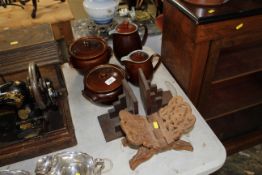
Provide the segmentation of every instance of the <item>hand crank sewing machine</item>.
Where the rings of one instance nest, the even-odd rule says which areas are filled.
[[[38,68],[33,62],[29,64],[28,71],[28,77],[26,82],[22,81],[10,81],[0,85],[0,140],[5,141],[11,141],[19,139],[30,138],[38,135],[45,130],[48,123],[48,116],[47,118],[48,109],[52,108],[56,108],[56,98],[61,94],[53,88],[52,83],[50,80],[42,78]]]
[[[0,6],[3,6],[5,8],[9,5],[20,6],[23,10],[24,8],[23,6],[27,4],[25,3],[27,3],[31,0],[0,0]],[[32,0],[33,8],[31,15],[32,18],[36,18],[37,6],[37,0]],[[63,2],[66,0],[61,0],[59,1]],[[21,3],[19,4],[15,3],[17,2]]]

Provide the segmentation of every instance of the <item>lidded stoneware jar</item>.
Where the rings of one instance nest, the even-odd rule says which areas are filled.
[[[105,40],[99,37],[93,36],[87,36],[89,37],[84,37],[80,38],[72,43],[69,47],[70,61],[74,68],[78,70],[82,73],[86,73],[96,66],[108,63],[112,53],[112,49],[108,46]]]

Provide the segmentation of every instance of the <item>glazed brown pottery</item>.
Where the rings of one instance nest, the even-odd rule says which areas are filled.
[[[85,75],[84,80],[84,89],[82,92],[85,97],[92,101],[97,103],[108,104],[112,104],[118,97],[122,92],[122,81],[125,77],[125,72],[123,69],[116,65],[110,64],[104,64],[94,67],[89,73]]]
[[[185,1],[193,4],[200,5],[220,5],[230,0],[183,0]]]
[[[142,26],[144,29],[144,34],[142,40],[141,39],[138,32],[138,27],[137,25],[133,23],[128,21],[125,21],[120,24],[116,26],[114,30],[110,31],[109,34],[112,35],[113,41],[113,50],[116,58],[120,61],[120,59],[124,56],[135,50],[142,49],[142,47],[145,43],[147,39],[148,34],[148,30],[146,25],[142,25]]]
[[[103,39],[95,36],[90,36],[88,37],[84,37],[80,38],[72,43],[69,47],[70,61],[74,68],[78,70],[82,73],[86,73],[96,66],[101,65],[99,64],[104,64],[108,63],[112,53],[112,50]]]
[[[157,69],[161,62],[161,56],[158,54],[154,54],[151,56],[148,55],[145,51],[141,50],[135,50],[126,56],[121,58],[122,63],[124,64],[128,75],[129,81],[135,85],[138,85],[139,81],[138,74],[138,69],[140,68],[142,69],[145,76],[147,80],[151,79],[154,72]],[[156,64],[153,67],[153,62],[154,58],[156,58],[158,59]]]

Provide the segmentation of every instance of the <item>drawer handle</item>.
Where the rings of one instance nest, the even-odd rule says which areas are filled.
[[[209,12],[207,13],[211,14],[215,12],[215,10],[213,9],[211,9],[207,11]]]
[[[240,30],[244,25],[245,24],[242,23],[238,24],[235,28],[236,30]]]
[[[20,42],[16,41],[12,41],[11,43],[10,41],[10,45],[16,45]]]

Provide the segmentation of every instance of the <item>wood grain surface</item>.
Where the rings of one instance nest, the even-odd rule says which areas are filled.
[[[24,6],[24,10],[20,7],[16,6],[9,6],[6,8],[0,7],[0,31],[10,29],[23,27],[30,26],[38,24],[47,23],[51,24],[64,22],[67,21],[74,19],[73,15],[67,2],[62,2],[55,0],[41,0],[38,2],[36,18],[34,19],[31,18],[31,14],[32,12],[33,6],[31,1]]]

